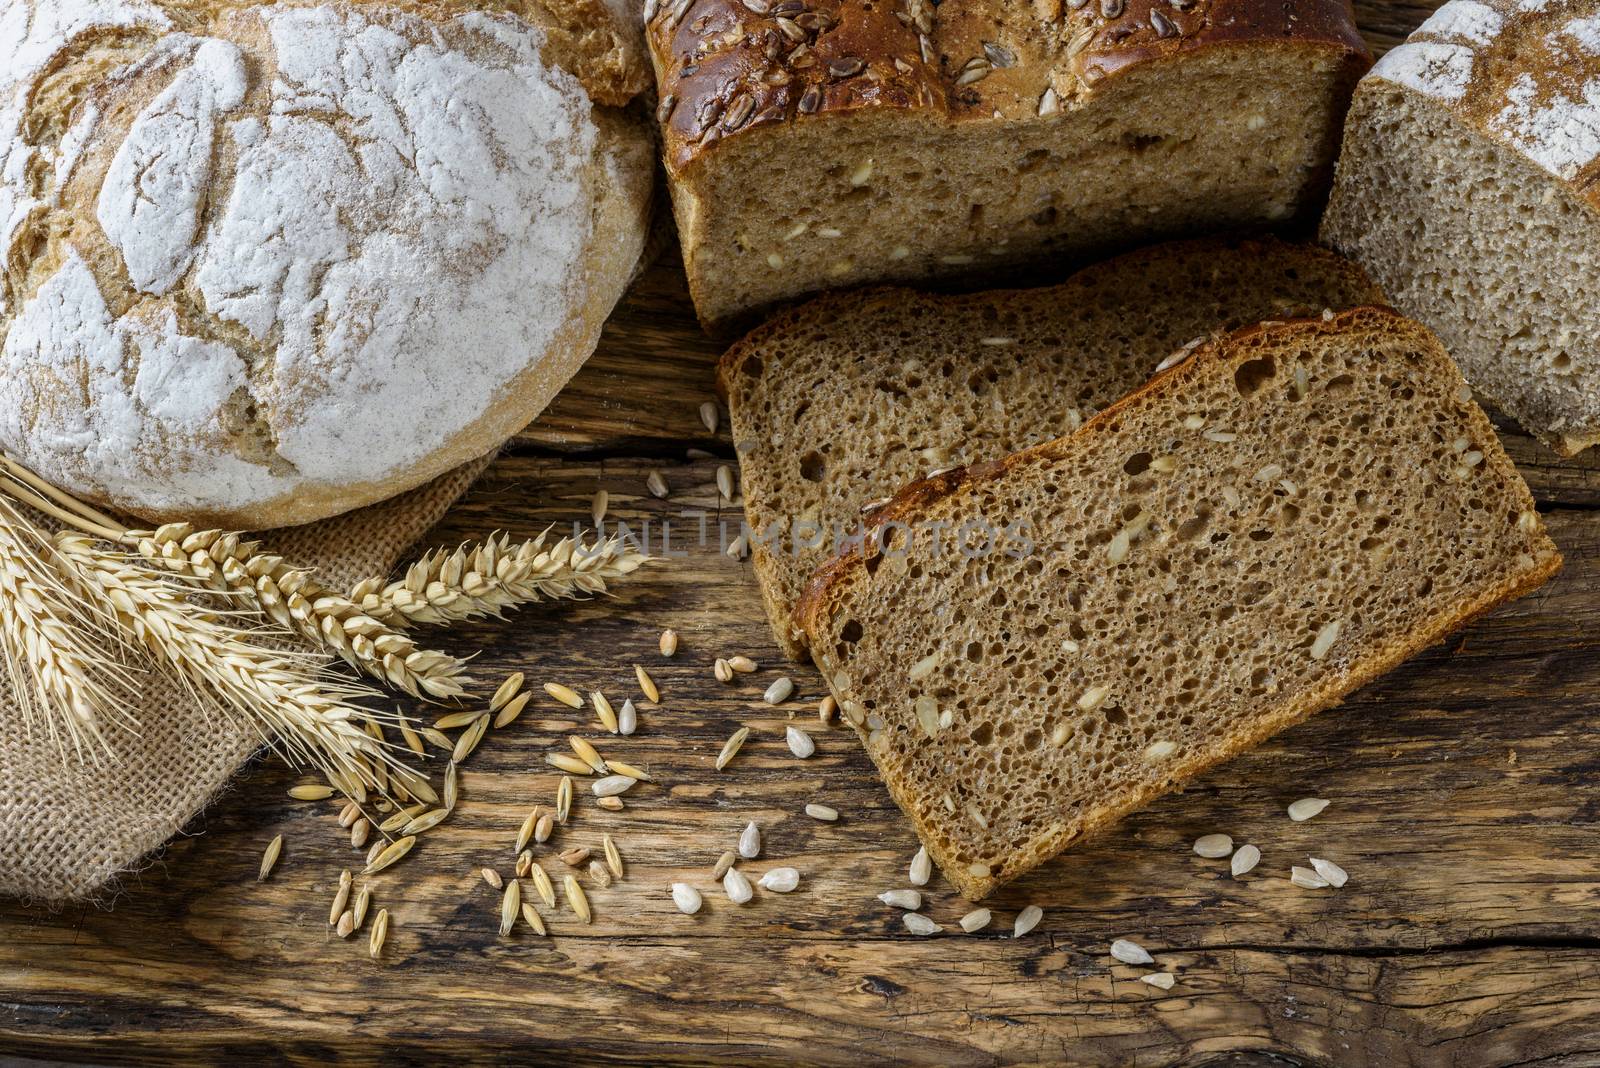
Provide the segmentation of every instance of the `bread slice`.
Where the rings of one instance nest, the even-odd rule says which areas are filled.
[[[1406,43],[1389,52],[1358,89],[1346,131],[1335,192],[1323,225],[1323,239],[1367,267],[1400,309],[1436,330],[1472,384],[1551,448],[1567,456],[1600,442],[1600,191],[1600,140],[1593,101],[1600,74],[1594,3],[1533,4],[1502,0],[1456,0],[1441,7]]]
[[[1357,78],[1370,64],[1348,0],[1134,0],[1035,0],[779,3],[763,0],[650,0],[646,26],[660,94],[663,153],[691,294],[702,322],[719,331],[779,302],[824,289],[952,276],[993,286],[996,268],[1095,256],[1166,238],[1315,219],[1325,200],[1344,111]]]
[[[973,900],[1200,772],[1325,707],[1502,601],[1536,588],[1561,565],[1525,486],[1447,354],[1426,328],[1385,309],[1363,308],[1323,319],[1257,325],[1210,344],[1069,436],[988,464],[957,470],[908,486],[874,518],[882,535],[821,570],[799,609],[817,663],[897,801],[948,878]]]
[[[813,570],[835,552],[835,534],[859,528],[861,507],[936,469],[998,457],[1059,436],[1140,384],[1176,348],[1210,333],[1259,321],[1379,302],[1383,296],[1347,261],[1318,249],[1270,240],[1202,240],[1174,243],[1120,257],[1083,271],[1059,287],[950,297],[894,290],[828,296],[780,316],[727,351],[718,370],[740,451],[747,523],[755,532],[786,531],[775,538],[754,537],[753,560],[773,627],[788,656],[802,658],[805,645],[790,613]],[[829,533],[817,538],[808,522]]]

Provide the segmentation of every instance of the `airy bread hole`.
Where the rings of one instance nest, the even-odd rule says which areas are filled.
[[[1271,358],[1250,360],[1241,364],[1235,372],[1234,379],[1235,386],[1241,397],[1248,398],[1254,396],[1270,380],[1276,376],[1277,371],[1275,363]]]
[[[820,482],[826,471],[826,463],[823,456],[818,451],[809,451],[800,458],[799,470],[802,478],[810,482]]]

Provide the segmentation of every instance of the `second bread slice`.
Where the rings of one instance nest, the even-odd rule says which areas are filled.
[[[974,899],[1196,774],[1329,705],[1498,603],[1540,585],[1561,565],[1528,491],[1447,354],[1426,328],[1386,310],[1367,308],[1324,319],[1252,327],[1200,351],[1070,436],[986,465],[954,471],[907,487],[876,518],[882,536],[820,571],[798,611],[814,657],[894,796],[949,879]]]

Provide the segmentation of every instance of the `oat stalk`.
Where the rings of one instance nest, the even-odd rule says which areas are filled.
[[[363,786],[383,790],[385,768],[399,766],[385,746],[360,726],[373,721],[395,722],[393,716],[356,703],[379,695],[371,689],[328,676],[314,653],[280,650],[267,645],[262,634],[242,629],[232,613],[207,612],[190,600],[191,587],[185,579],[157,569],[131,555],[108,551],[80,531],[62,531],[54,536],[54,549],[66,586],[117,623],[126,636],[193,690],[216,698],[218,705],[292,762],[313,765],[350,793],[363,793]]]
[[[502,616],[506,611],[525,604],[605,593],[609,585],[633,572],[649,559],[645,554],[629,549],[618,536],[586,545],[570,537],[547,547],[548,529],[535,537],[515,544],[505,534],[494,534],[481,543],[430,552],[408,569],[402,578],[386,585],[378,578],[358,583],[349,596],[363,614],[397,628],[420,624],[446,624],[477,618]]]

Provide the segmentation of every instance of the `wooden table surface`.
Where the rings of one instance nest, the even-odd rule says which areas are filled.
[[[914,939],[875,894],[901,885],[916,842],[847,732],[816,730],[817,756],[801,763],[783,745],[784,710],[764,707],[759,694],[781,672],[797,682],[796,718],[815,724],[816,671],[779,664],[749,567],[718,552],[717,525],[740,517],[718,503],[714,471],[733,449],[699,424],[717,348],[694,328],[673,254],[635,286],[591,364],[433,535],[439,543],[584,519],[595,489],[609,490],[613,518],[674,522],[673,553],[599,602],[545,606],[451,634],[447,648],[482,651],[476,673],[492,682],[511,670],[621,697],[636,692],[630,665],[646,664],[664,693],[633,738],[602,740],[604,751],[650,767],[658,781],[629,793],[624,813],[601,812],[583,790],[572,821],[539,854],[549,871],[566,870],[553,852],[615,836],[628,865],[620,884],[592,888],[593,926],[549,909],[551,937],[497,935],[498,896],[476,874],[486,864],[510,875],[515,831],[532,804],[550,804],[557,779],[541,759],[589,721],[543,699],[469,759],[459,811],[400,865],[369,880],[394,923],[381,961],[367,959],[365,934],[340,942],[325,921],[340,868],[360,866],[329,804],[291,803],[284,791],[298,779],[274,760],[260,762],[145,870],[126,879],[111,908],[0,909],[0,1055],[112,1063],[537,1061],[983,1064],[1000,1062],[1522,1065],[1600,1063],[1600,637],[1600,449],[1563,463],[1503,427],[1568,563],[1557,580],[1363,691],[996,894],[994,927],[966,936],[954,924],[966,907],[936,875],[925,911],[947,928],[941,937]],[[791,864],[804,873],[799,891],[735,907],[713,889],[709,869],[750,819],[765,828],[765,854],[746,871]],[[1188,849],[1194,837],[1216,830],[1262,847],[1262,866],[1240,881]],[[1170,992],[1152,988],[1105,952],[1119,936],[1136,938],[1178,977]],[[1310,853],[1338,858],[1352,878],[1339,892],[1296,889],[1285,876]],[[1364,24],[1380,48],[1421,20],[1426,6],[1389,4],[1363,10]],[[706,888],[706,909],[694,918],[676,913],[665,888],[678,879]],[[749,654],[761,670],[727,687],[710,676],[713,657]],[[741,756],[721,774],[711,767],[723,740],[741,723],[754,730]],[[272,880],[256,884],[260,852],[280,832],[287,846]],[[1333,802],[1319,818],[1293,824],[1284,806],[1310,794]],[[1010,938],[1015,912],[1032,902],[1046,910],[1037,931]],[[683,635],[676,659],[660,657],[656,635],[668,625]],[[674,491],[662,502],[644,492],[648,471],[661,469]],[[844,813],[830,826],[801,814],[813,799]]]

